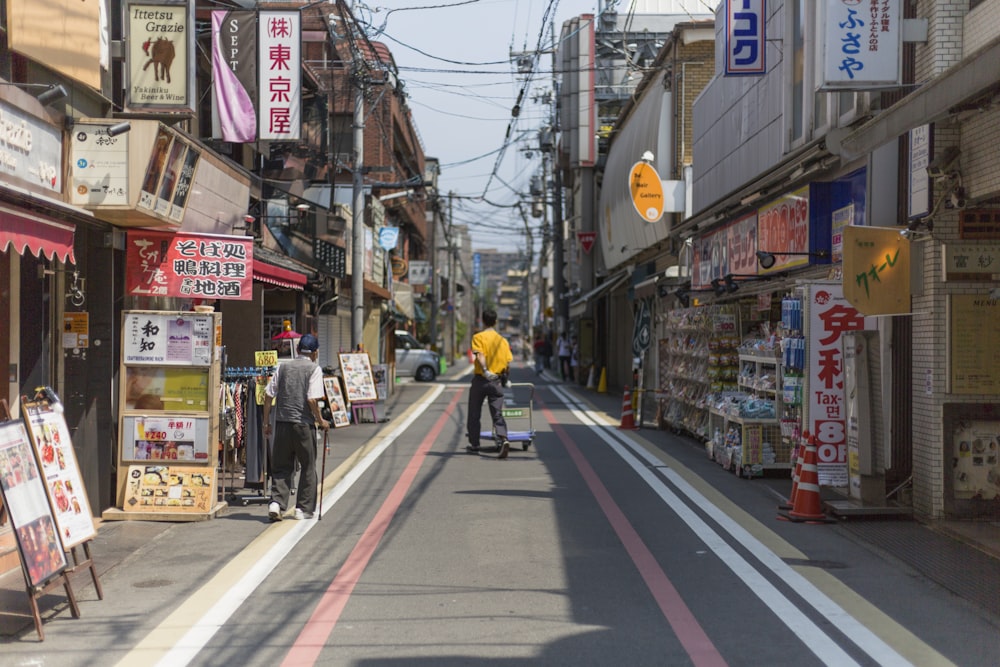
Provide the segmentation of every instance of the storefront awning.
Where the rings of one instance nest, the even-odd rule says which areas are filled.
[[[264,262],[259,259],[255,258],[253,266],[253,278],[258,281],[284,288],[302,290],[307,282],[307,276],[301,273],[288,269]]]
[[[590,291],[571,303],[569,313],[570,318],[576,318],[583,315],[589,302],[595,300],[605,293],[615,288],[625,281],[629,275],[627,271],[621,271]]]
[[[51,260],[58,259],[65,263],[75,263],[73,243],[74,239],[75,226],[71,223],[39,214],[16,210],[5,206],[0,206],[0,250],[6,251],[12,244],[16,252],[23,255],[26,250],[37,257],[45,257]]]
[[[412,287],[404,283],[398,283],[394,285],[394,292],[393,299],[395,309],[402,313],[408,319],[415,320],[415,313]]]

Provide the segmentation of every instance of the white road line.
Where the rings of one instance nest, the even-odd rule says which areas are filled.
[[[787,598],[731,547],[652,472],[648,466],[653,465],[695,505],[712,518],[719,526],[843,633],[850,640],[881,665],[911,665],[906,659],[788,565],[769,549],[707,499],[674,471],[666,467],[650,453],[636,446],[613,428],[600,424],[587,408],[559,387],[553,387],[554,392],[583,424],[592,428],[706,544],[796,635],[824,664],[835,665],[858,664],[821,629],[803,616]],[[637,460],[637,456],[645,460],[645,464]]]
[[[258,557],[251,560],[238,556],[224,570],[193,595],[130,652],[118,665],[147,665],[163,653],[155,664],[159,667],[181,667],[190,663],[300,540],[319,523],[315,520],[299,521],[274,544]],[[358,462],[323,498],[323,507],[329,507],[338,502],[385,450],[389,448],[436,399],[445,389],[439,385],[432,388],[404,419]],[[190,604],[196,609],[204,608],[204,596],[214,591],[224,591],[214,604],[172,645],[162,637],[177,634],[192,616]],[[254,562],[234,585],[227,585],[234,576],[228,567],[238,567],[247,562]]]

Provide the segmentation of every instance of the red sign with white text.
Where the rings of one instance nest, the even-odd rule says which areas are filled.
[[[251,238],[139,231],[128,233],[126,259],[126,293],[131,296],[195,298],[209,300],[219,299],[252,300],[253,252]]]
[[[581,247],[585,254],[589,254],[596,240],[596,232],[592,231],[586,232],[578,232],[577,235]]]

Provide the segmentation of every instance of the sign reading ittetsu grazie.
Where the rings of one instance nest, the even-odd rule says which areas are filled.
[[[142,231],[128,233],[126,265],[126,291],[131,296],[161,296],[186,298],[248,300],[252,299],[252,240],[233,237],[219,237],[189,234],[174,234]]]

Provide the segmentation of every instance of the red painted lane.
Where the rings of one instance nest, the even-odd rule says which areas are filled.
[[[314,665],[339,619],[354,589],[416,476],[429,451],[451,416],[464,392],[457,392],[439,419],[425,437],[398,480],[333,581],[328,588],[282,663],[282,667],[300,667]]]
[[[538,399],[542,413],[566,449],[629,555],[679,641],[696,667],[713,667],[727,664],[661,568],[650,551],[576,445],[557,421],[553,413]]]

